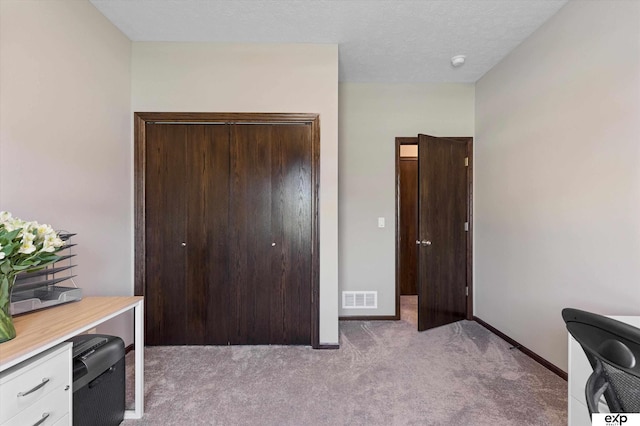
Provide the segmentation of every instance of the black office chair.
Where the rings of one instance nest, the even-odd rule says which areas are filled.
[[[603,394],[611,413],[633,413],[640,412],[640,329],[613,319],[592,313],[570,308],[564,308],[561,313],[569,332],[582,347],[593,369],[593,373],[588,378],[585,389],[586,400],[590,416],[594,413],[598,413],[598,403]]]

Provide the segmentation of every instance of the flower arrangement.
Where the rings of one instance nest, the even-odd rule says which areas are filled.
[[[48,225],[32,221],[25,221],[12,217],[11,213],[2,210],[0,214],[0,343],[15,338],[15,330],[9,310],[11,291],[17,274],[39,270],[56,261],[60,258],[56,253],[63,247],[64,243],[56,232]]]

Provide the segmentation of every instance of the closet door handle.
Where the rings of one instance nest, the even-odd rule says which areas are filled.
[[[433,243],[432,242],[428,240],[425,240],[421,241],[421,243],[423,246],[429,246]]]
[[[181,245],[182,247],[186,247],[187,243],[186,245],[186,242],[182,242]]]

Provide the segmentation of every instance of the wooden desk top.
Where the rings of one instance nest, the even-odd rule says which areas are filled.
[[[85,297],[81,300],[14,317],[14,323],[17,335],[14,339],[0,344],[0,371],[4,370],[27,358],[56,345],[71,337],[90,329],[103,322],[133,307],[144,298],[140,296],[127,296],[125,297]]]

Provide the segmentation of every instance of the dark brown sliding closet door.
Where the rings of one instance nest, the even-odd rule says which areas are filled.
[[[271,339],[288,344],[311,344],[311,316],[310,303],[311,299],[312,219],[312,181],[311,124],[304,125],[280,125],[278,130],[273,129],[275,135],[272,162],[272,227],[275,242],[280,241],[281,250],[273,252],[272,261],[273,270],[278,271],[276,278],[277,293],[272,299],[272,305],[277,308],[271,314]]]
[[[145,263],[146,344],[153,345],[210,344],[311,344],[312,230],[312,132],[310,124],[173,124],[147,123],[146,127],[145,176]]]
[[[184,189],[186,200],[186,243],[185,296],[188,307],[186,314],[186,331],[185,344],[227,344],[230,312],[229,305],[230,292],[228,268],[229,256],[229,126],[213,124],[211,125],[189,125],[188,138],[186,146],[186,168]]]
[[[237,124],[232,126],[231,145],[231,201],[230,205],[231,229],[231,275],[235,293],[232,305],[235,321],[234,334],[230,343],[261,344],[310,344],[311,256],[311,126],[303,124],[292,125],[278,124]]]
[[[151,344],[227,344],[229,309],[228,261],[229,131],[228,126],[204,125],[147,124],[146,177],[146,309],[146,343]]]
[[[185,282],[184,278],[185,264],[184,248],[180,243],[184,241],[186,229],[185,217],[186,211],[186,195],[183,189],[186,171],[185,154],[188,126],[180,125],[151,125],[146,126],[147,137],[146,158],[146,279],[147,290],[145,297],[146,312],[145,339],[147,344],[180,344],[185,336],[185,318],[188,307],[185,295]]]

